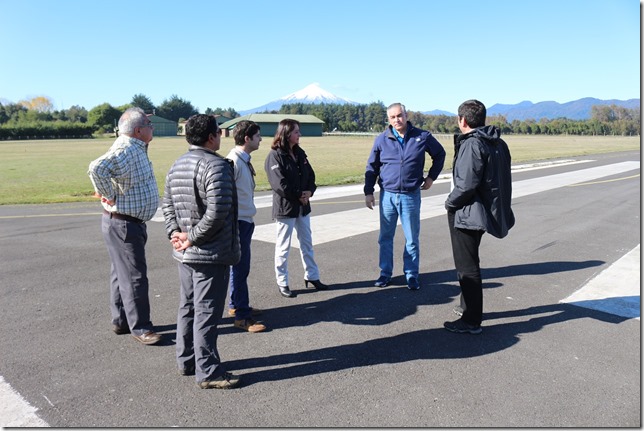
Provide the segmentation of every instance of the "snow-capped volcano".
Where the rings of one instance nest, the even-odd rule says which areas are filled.
[[[355,104],[359,103],[335,95],[321,88],[318,83],[313,83],[300,90],[258,107],[238,112],[242,115],[267,111],[277,111],[285,104],[299,103],[318,104],[324,103],[331,104]]]
[[[339,97],[321,88],[318,83],[313,83],[298,91],[278,99],[287,103],[318,103],[353,104],[353,101]]]

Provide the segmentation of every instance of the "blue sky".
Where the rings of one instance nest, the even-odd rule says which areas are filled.
[[[46,95],[58,110],[77,104],[88,109],[105,102],[118,106],[130,102],[134,94],[146,94],[156,106],[175,94],[200,110],[232,107],[239,111],[257,107],[296,91],[314,82],[333,94],[362,103],[381,101],[386,105],[400,101],[413,111],[446,110],[454,113],[461,102],[474,97],[487,104],[552,101],[563,103],[586,97],[623,100],[640,97],[640,0],[411,0],[398,2],[371,0],[253,0],[223,2],[212,0],[19,0],[0,0],[0,101],[7,103]]]

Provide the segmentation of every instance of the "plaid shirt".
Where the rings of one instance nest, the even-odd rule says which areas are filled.
[[[102,202],[103,207],[109,212],[115,212],[131,216],[146,221],[150,220],[154,215],[159,204],[159,193],[151,162],[147,154],[147,145],[141,140],[124,135],[119,136],[107,152],[102,156],[90,163],[88,173],[96,191],[103,196],[116,203],[112,206]]]

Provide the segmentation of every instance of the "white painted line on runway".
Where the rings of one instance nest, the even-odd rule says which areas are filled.
[[[586,308],[597,310],[624,317],[640,320],[640,244],[607,268],[574,293],[560,302],[571,304]]]
[[[521,181],[513,183],[513,198],[524,196],[578,183],[634,170],[640,169],[640,161],[628,161],[619,163],[585,169],[542,177],[530,180]]]
[[[28,403],[0,376],[0,427],[25,427],[29,428],[42,427],[48,427],[49,425],[38,417],[35,413],[37,409]]]
[[[379,230],[379,216],[378,209],[370,210],[365,207],[357,209],[311,217],[311,223],[312,237],[314,245],[324,243]],[[639,169],[641,162],[631,161],[604,166],[585,169],[577,171],[541,177],[517,182],[513,182],[513,199],[528,195],[624,172]],[[438,195],[422,198],[421,211],[421,220],[447,214],[444,205],[447,194]],[[275,243],[276,234],[274,223],[256,226],[253,236],[253,240]],[[294,235],[291,246],[299,247],[299,243]]]
[[[355,195],[359,195],[363,196],[363,184],[355,184],[357,185],[335,186],[329,186],[319,187],[314,195],[311,199],[312,202],[323,199],[328,199]],[[512,166],[512,172],[521,171],[523,172],[552,167],[592,162],[594,160],[582,160],[564,159],[544,162],[540,162],[521,164]],[[255,196],[254,201],[256,208],[266,208],[272,206],[272,193],[260,196]],[[436,184],[450,182],[452,177],[451,173],[447,173],[439,176],[434,183]],[[151,221],[156,222],[165,222],[161,208],[159,207]]]

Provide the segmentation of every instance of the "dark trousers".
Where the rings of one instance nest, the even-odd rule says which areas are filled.
[[[230,284],[230,298],[229,307],[236,310],[235,320],[251,319],[251,311],[249,299],[249,292],[247,280],[250,271],[251,259],[251,241],[255,226],[254,223],[238,220],[241,257],[239,262],[231,267]]]
[[[141,335],[153,329],[150,319],[150,308],[148,292],[149,288],[147,274],[145,247],[147,240],[146,224],[111,218],[107,215],[102,216],[102,232],[107,248],[111,263],[110,280],[110,304],[112,319],[112,323],[124,328],[129,327],[132,334]]]
[[[218,331],[217,326],[222,316],[226,300],[229,277],[229,266],[217,264],[187,264],[179,263],[180,299],[177,321],[176,346],[177,363],[180,369],[189,369],[194,367],[197,381],[212,380],[220,376],[224,373],[217,348]]]
[[[466,323],[473,325],[480,325],[482,321],[483,297],[479,253],[479,248],[484,231],[454,228],[454,212],[448,211],[448,221],[454,261],[458,279],[461,289],[461,306],[464,308],[462,318]]]

